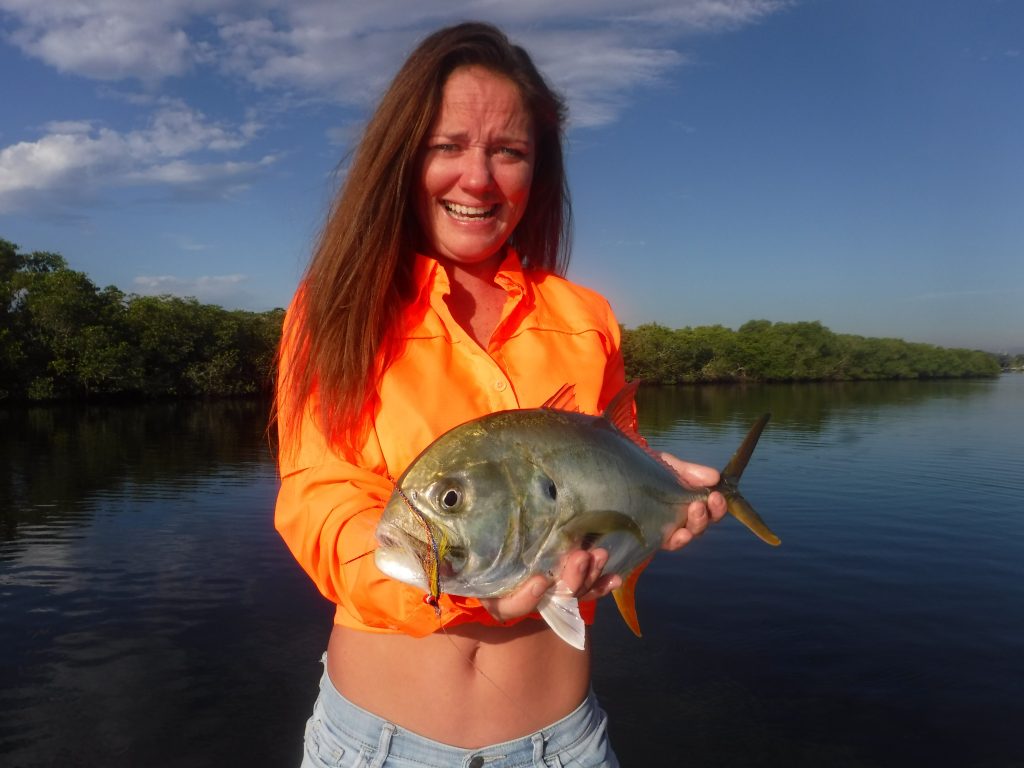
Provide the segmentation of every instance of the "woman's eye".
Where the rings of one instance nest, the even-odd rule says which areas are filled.
[[[520,159],[524,158],[526,154],[524,151],[508,146],[499,148],[499,153],[510,158]]]

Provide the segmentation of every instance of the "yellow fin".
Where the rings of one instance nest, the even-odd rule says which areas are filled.
[[[638,579],[641,573],[653,559],[653,555],[633,570],[624,580],[622,585],[612,592],[621,616],[627,625],[637,637],[641,636],[635,605],[635,590]]]

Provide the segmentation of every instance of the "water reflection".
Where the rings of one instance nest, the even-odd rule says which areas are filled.
[[[269,444],[263,438],[270,406],[259,401],[239,400],[215,402],[171,402],[145,405],[0,408],[0,512],[0,540],[15,538],[21,525],[81,525],[82,500],[104,495],[139,499],[177,493],[230,466],[233,475],[247,468],[254,470],[269,460]]]
[[[241,401],[0,411],[0,473],[0,648],[0,765],[124,765],[288,764],[296,753],[303,720],[315,690],[317,663],[329,626],[329,608],[294,564],[271,526],[276,477],[265,432],[267,408],[264,403]]]
[[[878,414],[893,408],[913,408],[944,401],[951,404],[985,396],[997,388],[998,380],[961,380],[874,382],[786,383],[759,385],[683,386],[676,387],[642,386],[637,399],[643,433],[667,431],[682,421],[696,422],[711,429],[752,423],[761,413],[771,412],[773,427],[802,432],[820,432],[837,420],[849,418],[863,419],[867,414]]]
[[[595,684],[611,716],[612,736],[626,765],[659,764],[669,748],[698,765],[1008,765],[1018,747],[1015,723],[1024,713],[1015,684],[1024,673],[1024,475],[1018,466],[1024,423],[1024,375],[995,381],[641,389],[641,428],[655,447],[722,465],[757,415],[770,410],[775,415],[744,478],[744,490],[784,541],[781,549],[766,547],[737,524],[724,524],[677,556],[657,558],[642,578],[637,597],[643,640],[626,631],[611,602],[602,605],[595,641]],[[320,671],[318,661],[329,628],[330,608],[296,567],[271,526],[277,479],[265,430],[266,404],[237,402],[0,411],[0,765],[293,765]]]

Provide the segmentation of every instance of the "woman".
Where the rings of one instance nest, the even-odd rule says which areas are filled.
[[[598,414],[625,381],[617,322],[603,297],[565,280],[570,212],[561,152],[564,109],[524,52],[487,24],[465,24],[441,30],[424,40],[397,74],[367,127],[289,315],[282,344],[278,406],[282,483],[276,513],[276,527],[323,594],[337,604],[319,696],[307,728],[304,765],[542,765],[617,766],[605,734],[605,718],[590,691],[589,653],[576,650],[555,636],[533,611],[551,581],[536,575],[509,596],[481,601],[442,595],[438,617],[421,592],[384,577],[373,565],[374,528],[396,478],[424,447],[449,428],[495,410],[539,406],[564,383],[574,384],[581,411]],[[622,583],[617,574],[601,574],[608,555],[599,549],[566,557],[560,586],[592,602]],[[666,539],[665,548],[676,550],[724,514],[724,501],[715,493],[706,504],[691,504],[686,524]],[[717,471],[669,459],[686,482],[697,487],[717,483]]]

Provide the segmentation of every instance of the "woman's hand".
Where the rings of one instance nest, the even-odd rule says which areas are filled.
[[[718,522],[726,513],[726,503],[724,498],[719,492],[712,492],[706,501],[700,500],[689,503],[685,522],[667,536],[663,544],[663,549],[674,551],[679,549],[704,532],[711,523]],[[711,467],[685,462],[668,453],[662,453],[661,457],[676,473],[685,486],[694,491],[715,486],[720,480],[719,472]]]
[[[608,552],[600,547],[590,550],[580,550],[569,553],[563,561],[562,570],[557,580],[541,575],[532,576],[513,592],[502,597],[481,599],[482,606],[497,620],[506,621],[535,612],[542,595],[552,587],[558,594],[573,595],[582,600],[593,600],[607,595],[622,584],[622,578],[615,574],[604,575],[602,571],[608,559]]]

